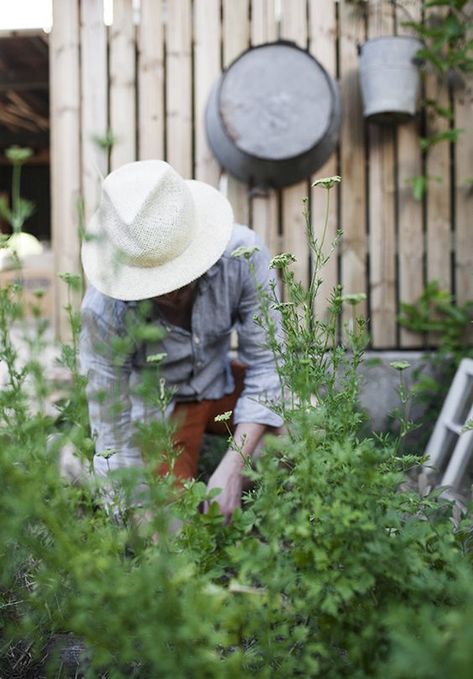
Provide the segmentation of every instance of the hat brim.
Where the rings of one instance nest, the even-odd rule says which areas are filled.
[[[231,237],[233,226],[233,213],[229,201],[220,193],[208,184],[195,180],[185,180],[194,200],[196,224],[193,238],[184,252],[171,261],[155,267],[141,267],[131,266],[121,261],[101,224],[98,212],[94,213],[88,225],[86,236],[81,249],[82,262],[85,274],[94,287],[107,296],[124,301],[136,301],[150,298],[174,291],[190,283],[206,272],[222,255]]]

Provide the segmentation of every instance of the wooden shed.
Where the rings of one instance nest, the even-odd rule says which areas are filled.
[[[417,300],[427,281],[436,280],[460,302],[473,298],[472,178],[473,174],[473,99],[471,83],[457,92],[431,75],[424,80],[424,97],[446,106],[453,104],[454,121],[421,113],[414,121],[397,127],[369,125],[363,119],[359,83],[358,46],[371,37],[409,32],[404,22],[406,5],[411,17],[420,18],[421,0],[404,0],[403,9],[387,0],[145,0],[114,0],[112,25],[104,24],[103,0],[53,0],[54,18],[50,37],[52,238],[57,271],[79,271],[79,200],[84,200],[86,221],[97,205],[102,174],[134,159],[165,158],[184,176],[204,180],[226,192],[234,207],[236,219],[258,231],[274,252],[291,251],[297,258],[296,271],[303,281],[308,279],[311,264],[305,242],[301,200],[308,195],[315,233],[323,221],[324,199],[310,184],[317,177],[340,174],[343,179],[329,212],[329,238],[342,228],[342,241],[326,267],[319,307],[322,311],[333,285],[341,283],[346,293],[366,293],[365,313],[369,321],[373,349],[421,347],[423,339],[400,328],[397,319],[400,302]],[[282,190],[260,191],[225,174],[212,155],[206,139],[203,118],[209,90],[223,69],[248,46],[286,38],[309,50],[338,81],[344,110],[339,147],[315,176]],[[420,150],[419,138],[452,126],[462,129],[461,142],[437,144],[426,154]],[[433,178],[422,201],[414,199],[410,178],[423,174]],[[58,311],[65,302],[63,289],[59,289]]]

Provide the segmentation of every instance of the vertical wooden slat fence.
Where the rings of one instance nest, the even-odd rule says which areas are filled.
[[[366,293],[367,301],[358,307],[368,317],[374,348],[421,347],[424,340],[398,327],[399,300],[413,302],[419,297],[427,280],[435,278],[461,302],[473,298],[473,239],[471,232],[473,197],[469,180],[473,175],[472,85],[454,94],[455,119],[450,122],[428,115],[394,129],[365,124],[362,113],[357,47],[371,36],[409,33],[403,12],[387,0],[356,3],[345,0],[142,0],[114,0],[114,22],[108,29],[103,24],[103,0],[54,0],[54,25],[51,37],[51,95],[53,236],[57,271],[79,271],[77,196],[82,195],[88,218],[96,207],[102,174],[134,159],[165,158],[185,177],[195,177],[222,189],[232,201],[237,221],[249,223],[265,240],[273,253],[290,250],[297,256],[296,272],[306,283],[312,267],[305,242],[302,198],[309,197],[313,230],[320,238],[325,212],[325,194],[309,185],[317,177],[342,174],[342,184],[332,192],[325,246],[326,252],[340,227],[344,232],[340,245],[325,268],[317,309],[324,314],[333,285],[341,283],[346,293]],[[280,39],[288,39],[309,50],[339,82],[343,112],[339,148],[313,177],[278,191],[249,186],[222,171],[210,150],[205,136],[204,116],[208,93],[222,71],[249,46]],[[441,142],[423,156],[418,137],[446,129],[450,124],[465,130],[455,148]],[[442,105],[450,105],[452,93],[432,76],[425,81],[426,94]],[[409,180],[425,171],[432,178],[424,201],[414,200]],[[109,127],[115,140],[107,163],[107,154],[93,138],[104,137]],[[411,17],[420,17],[420,1],[404,0]],[[66,302],[64,289],[59,296],[59,308]]]
[[[309,5],[309,50],[324,66],[328,73],[336,80],[337,74],[337,4],[335,0],[327,0],[321,4],[318,0],[310,0]],[[339,226],[337,193],[338,187],[329,192],[328,221],[324,240],[323,251],[325,256],[331,255],[322,271],[322,280],[316,305],[317,311],[324,318],[332,292],[338,281],[338,248],[331,252]],[[313,188],[311,192],[311,219],[313,232],[320,241],[323,236],[323,227],[326,216],[326,204],[327,196],[322,189]],[[318,177],[328,177],[338,175],[339,154],[337,150],[311,179],[311,183]]]
[[[249,0],[222,0],[223,17],[222,36],[223,58],[222,68],[228,67],[230,63],[250,46]],[[227,196],[232,205],[236,223],[248,224],[250,220],[249,213],[249,198],[247,185],[228,174],[227,179]]]
[[[108,105],[107,100],[107,32],[104,24],[102,7],[97,3],[80,3],[80,16],[81,24],[80,39],[81,49],[80,53],[81,97],[81,137],[82,189],[85,211],[84,218],[88,220],[95,209],[100,196],[101,177],[105,177],[108,171],[107,155],[101,147],[98,139],[103,136],[107,128]]]
[[[141,0],[141,19],[137,30],[138,70],[138,122],[139,136],[138,159],[147,159],[160,158],[164,157],[164,52],[163,9],[161,0]],[[153,31],[148,30],[148,26],[153,26]]]
[[[412,188],[412,178],[422,176],[422,155],[418,141],[420,133],[420,121],[418,119],[400,126],[397,132],[397,200],[398,230],[397,239],[398,261],[397,271],[399,284],[398,289],[398,298],[407,303],[414,303],[420,296],[425,285],[424,270],[424,242],[422,202],[414,198]],[[408,17],[419,21],[421,17],[421,8],[417,0],[412,0],[407,6],[409,15],[397,8],[396,19],[396,27],[398,35],[409,35],[409,29],[403,25]],[[423,339],[420,335],[400,327],[400,342],[403,347],[413,348],[422,346]]]
[[[211,151],[207,142],[205,131],[205,108],[209,92],[221,72],[221,9],[220,0],[194,0],[194,109],[195,113],[194,124],[195,152],[195,178],[218,187],[220,172],[220,168]]]
[[[79,6],[76,0],[63,0],[54,4],[54,26],[50,38],[50,79],[53,84],[51,95],[51,177],[52,209],[52,238],[54,245],[55,270],[59,273],[66,272],[77,273],[79,269],[79,247],[77,203],[81,192],[80,101],[80,70],[79,63],[80,25]],[[62,336],[68,336],[68,325],[63,314],[58,313],[68,302],[68,295],[64,284],[58,283],[55,297],[56,309],[56,331]]]
[[[366,183],[365,152],[365,129],[363,120],[358,68],[357,47],[366,40],[366,25],[364,16],[357,3],[339,3],[339,46],[340,82],[343,116],[340,143],[340,172],[342,179],[340,194],[340,204],[339,223],[343,233],[341,257],[341,282],[346,293],[368,293],[367,266]],[[361,313],[367,313],[369,304],[362,304],[358,307]]]
[[[370,325],[373,343],[378,346],[396,346],[396,308],[395,263],[396,246],[395,229],[395,180],[394,169],[395,131],[394,127],[369,124],[368,129],[369,174],[368,195],[369,206],[368,211],[370,264],[369,270],[370,300]],[[392,6],[388,3],[375,2],[371,4],[368,19],[368,39],[394,34],[394,19]]]
[[[427,239],[427,280],[436,279],[443,288],[450,289],[452,280],[451,273],[451,224],[450,150],[449,144],[440,143],[432,146],[427,154],[426,175],[430,178],[426,209]],[[444,81],[440,81],[436,75],[428,74],[425,85],[427,98],[445,109],[449,108],[450,103],[448,87]],[[438,133],[446,132],[449,128],[449,120],[435,115],[433,109],[429,107],[426,118],[426,136],[430,137]]]
[[[473,83],[469,83],[466,89],[460,93],[455,102],[455,125],[463,131],[461,139],[455,150],[456,188],[455,215],[455,246],[454,250],[456,259],[455,284],[455,291],[459,304],[473,299],[473,199],[473,145],[471,141],[473,137]]]
[[[278,194],[274,189],[265,191],[252,192],[250,204],[251,223],[254,229],[268,245],[273,253],[280,252],[281,244],[279,229],[279,205]],[[276,14],[276,6],[274,0],[251,0],[251,16],[250,37],[252,46],[275,41],[278,35],[278,18]]]
[[[111,170],[115,169],[126,163],[136,159],[136,93],[135,89],[136,75],[135,33],[133,21],[133,11],[132,0],[114,0],[114,20],[110,33],[110,127],[118,142],[113,145],[111,153]]]
[[[282,224],[291,224],[290,228],[282,229],[283,239],[283,249],[293,253],[297,260],[293,267],[300,281],[307,285],[309,277],[309,260],[305,238],[305,223],[302,212],[303,199],[308,196],[308,181],[304,180],[282,190]],[[306,50],[308,41],[307,8],[305,0],[281,0],[281,15],[280,38],[292,41]]]
[[[167,21],[165,26],[166,54],[166,152],[165,156],[175,169],[185,177],[193,176],[193,160],[192,145],[193,141],[192,62],[192,7],[191,0],[175,0],[167,5]],[[146,30],[151,33],[149,25]]]

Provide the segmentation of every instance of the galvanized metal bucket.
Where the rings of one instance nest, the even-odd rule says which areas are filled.
[[[365,117],[371,122],[383,124],[397,124],[410,120],[416,113],[419,84],[419,63],[415,55],[423,45],[418,39],[407,36],[385,36],[372,39],[363,44],[360,50],[360,78]]]
[[[221,165],[230,173],[255,186],[281,187],[307,178],[325,162],[337,145],[341,111],[338,87],[319,62],[306,51],[289,42],[281,41],[266,44],[247,50],[226,69],[211,91],[206,110],[205,122],[209,145]]]

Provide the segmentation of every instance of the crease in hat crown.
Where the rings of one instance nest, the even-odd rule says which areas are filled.
[[[176,259],[184,252],[193,240],[196,222],[196,216],[192,195],[186,183],[170,165],[161,160],[147,160],[124,165],[107,176],[102,185],[102,196],[98,212],[99,219],[110,243],[116,252],[117,258],[122,262],[135,267],[156,267]]]

